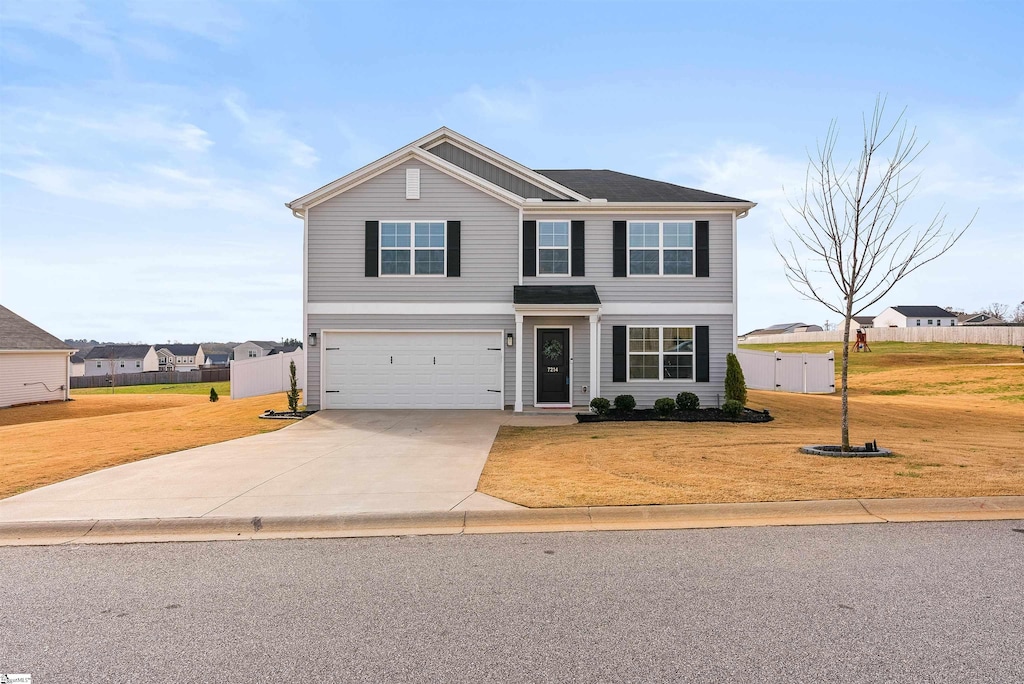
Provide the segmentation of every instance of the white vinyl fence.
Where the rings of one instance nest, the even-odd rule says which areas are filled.
[[[304,390],[305,372],[305,360],[303,350],[299,349],[293,352],[276,354],[257,358],[231,361],[231,398],[235,399],[290,391],[290,362],[295,361],[298,388]]]
[[[822,354],[767,352],[739,349],[737,353],[746,383],[748,388],[799,393],[835,393],[835,359],[834,352]]]
[[[1024,346],[1024,326],[962,326],[940,327],[915,327],[905,328],[866,328],[869,343],[876,342],[961,343]],[[816,332],[788,333],[774,335],[750,336],[740,339],[740,344],[775,344],[817,342],[837,342],[841,344],[842,330]],[[851,342],[855,339],[855,326],[850,333]]]

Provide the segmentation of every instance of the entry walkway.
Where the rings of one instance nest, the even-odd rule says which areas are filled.
[[[500,424],[567,424],[575,421],[572,416],[518,416],[502,411],[352,411],[323,411],[283,430],[183,451],[95,472],[0,501],[0,522],[218,517],[309,516],[388,512],[516,509],[515,505],[474,491]]]

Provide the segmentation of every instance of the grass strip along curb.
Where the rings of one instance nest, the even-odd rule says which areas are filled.
[[[637,506],[616,506],[488,511],[457,511],[244,518],[189,518],[23,522],[0,522],[0,545],[47,545],[77,543],[120,543],[420,535],[717,528],[752,526],[767,526],[1024,519],[1024,495],[941,499],[852,499],[815,501]]]

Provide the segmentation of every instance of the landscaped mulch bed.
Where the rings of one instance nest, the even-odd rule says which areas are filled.
[[[299,420],[313,415],[317,411],[298,411],[294,412],[288,411],[279,411],[267,410],[258,417],[264,419],[287,420],[291,419],[295,420]]]
[[[662,422],[726,422],[749,423],[766,423],[774,420],[767,410],[760,411],[744,408],[741,414],[735,417],[718,408],[705,408],[685,411],[678,410],[667,416],[663,416],[652,409],[638,409],[631,411],[619,411],[612,409],[607,415],[600,415],[589,413],[576,413],[578,423],[655,421]]]

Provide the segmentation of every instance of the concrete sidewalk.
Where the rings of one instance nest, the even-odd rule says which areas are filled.
[[[232,517],[16,522],[0,523],[0,546],[82,543],[122,543],[384,536],[672,529],[794,525],[871,524],[897,522],[995,520],[1024,520],[1024,495],[951,499],[864,499],[819,501],[531,509],[439,511],[411,512],[400,514],[370,514],[242,518]]]

